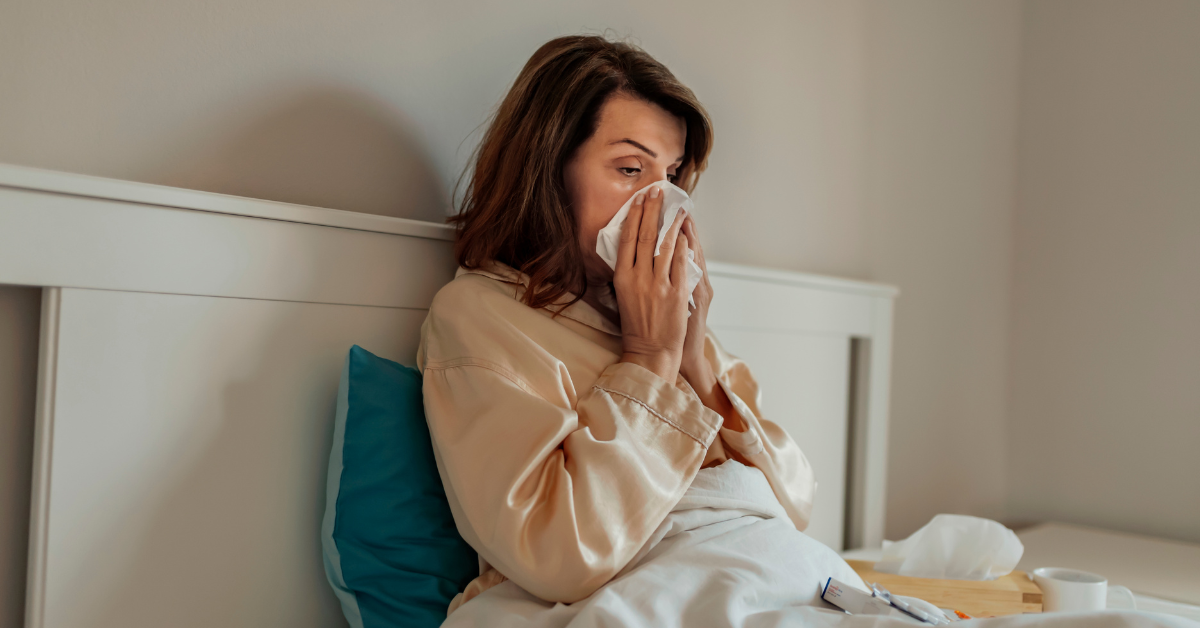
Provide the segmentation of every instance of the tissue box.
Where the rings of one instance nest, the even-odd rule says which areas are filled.
[[[917,578],[877,572],[872,561],[848,560],[849,564],[867,584],[876,583],[894,594],[920,598],[942,608],[958,610],[974,617],[983,617],[1042,612],[1042,591],[1024,572],[1014,571],[1007,575],[990,581],[973,581]]]

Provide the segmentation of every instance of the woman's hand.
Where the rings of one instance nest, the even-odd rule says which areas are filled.
[[[705,405],[724,417],[724,427],[737,431],[743,431],[748,428],[735,410],[717,379],[705,354],[707,328],[706,322],[713,295],[713,289],[708,276],[705,258],[693,219],[688,215],[681,230],[695,253],[695,261],[702,270],[702,278],[691,295],[696,305],[687,323],[680,367],[680,373],[698,394]]]
[[[697,383],[706,382],[711,374],[711,366],[704,354],[707,316],[713,296],[713,289],[708,276],[705,258],[692,217],[688,216],[685,220],[682,231],[694,253],[696,263],[702,270],[702,276],[691,296],[696,305],[688,320],[681,363],[680,372],[695,389]]]
[[[623,353],[621,361],[635,363],[673,383],[680,370],[688,324],[688,299],[686,269],[688,238],[681,233],[685,212],[678,213],[663,242],[661,256],[654,256],[663,199],[661,190],[655,186],[646,194],[638,193],[623,226],[613,282],[617,295],[623,339]]]

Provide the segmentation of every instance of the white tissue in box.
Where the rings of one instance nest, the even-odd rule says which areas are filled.
[[[875,571],[913,577],[968,580],[991,580],[1008,574],[1015,568],[1023,553],[1023,546],[1015,533],[996,521],[982,518],[960,515],[939,514],[923,527],[906,539],[892,543],[885,542],[881,561],[875,564]]]

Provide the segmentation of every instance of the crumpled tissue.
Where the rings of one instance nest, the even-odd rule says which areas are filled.
[[[1015,568],[1023,553],[1023,545],[1013,531],[993,520],[963,515],[940,514],[905,540],[890,543],[884,540],[882,560],[875,564],[875,571],[915,577],[926,578],[972,580],[991,580],[1008,574]]]
[[[659,249],[679,210],[684,208],[690,215],[694,210],[694,204],[685,191],[666,180],[661,180],[646,186],[630,197],[604,228],[598,232],[596,251],[609,267],[615,269],[622,226],[637,195],[643,193],[647,194],[651,188],[657,186],[661,188],[663,195],[663,204],[659,219],[658,236],[655,246],[655,257],[662,253]],[[694,252],[690,247],[687,251],[687,284],[690,306],[695,307],[694,299],[691,295],[702,277],[703,271],[695,261]],[[615,300],[609,306],[615,308]]]

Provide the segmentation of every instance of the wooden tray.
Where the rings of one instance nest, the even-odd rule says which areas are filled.
[[[1014,571],[1003,577],[988,581],[975,581],[919,578],[876,572],[873,561],[849,560],[850,565],[867,584],[875,583],[895,594],[920,598],[943,608],[955,609],[974,617],[983,617],[1042,612],[1042,591],[1023,571]]]

